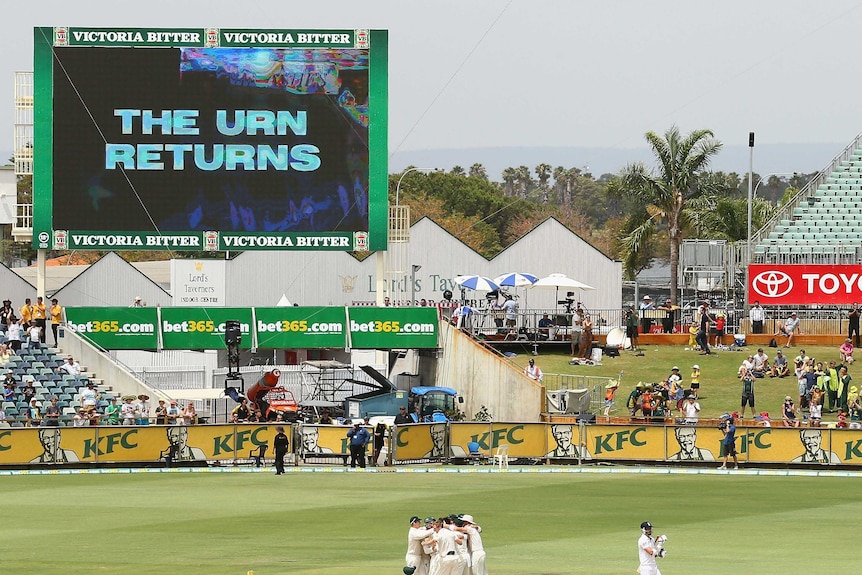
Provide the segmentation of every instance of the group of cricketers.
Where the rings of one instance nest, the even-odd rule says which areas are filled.
[[[484,550],[481,535],[481,528],[469,514],[454,514],[440,518],[428,517],[423,521],[417,516],[411,516],[408,537],[408,545],[403,572],[407,575],[487,575]]]

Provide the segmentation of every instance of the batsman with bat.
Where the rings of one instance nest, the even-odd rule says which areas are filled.
[[[663,546],[667,539],[666,534],[655,538],[652,537],[652,524],[647,521],[640,524],[642,534],[638,541],[639,567],[637,571],[640,575],[662,575],[656,563],[656,557],[664,557],[666,553]]]

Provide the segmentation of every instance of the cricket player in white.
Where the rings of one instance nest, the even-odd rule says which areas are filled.
[[[434,524],[435,538],[437,557],[437,570],[433,575],[459,575],[460,566],[456,554],[456,547],[461,541],[463,537],[450,529],[444,528],[442,519],[437,519]]]
[[[472,575],[489,575],[485,563],[485,553],[481,536],[481,527],[476,525],[472,516],[465,514],[461,518],[468,537],[468,547],[470,552]]]
[[[662,546],[667,537],[663,535],[655,539],[652,538],[652,526],[650,522],[646,521],[640,525],[642,533],[638,541],[639,568],[636,571],[641,575],[662,575],[656,563],[656,557],[665,557],[665,551]]]
[[[461,534],[461,540],[456,547],[456,558],[457,556],[459,566],[457,572],[458,575],[470,575],[470,555],[468,545],[468,536],[463,527],[457,527],[454,522],[447,525],[448,528]]]
[[[408,534],[408,545],[405,560],[405,564],[416,568],[414,575],[428,575],[429,569],[429,563],[426,556],[423,553],[422,540],[434,533],[432,529],[427,529],[422,527],[422,522],[418,516],[413,516],[410,520],[410,528]]]

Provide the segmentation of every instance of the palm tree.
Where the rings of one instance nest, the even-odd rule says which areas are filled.
[[[469,167],[469,177],[474,178],[478,178],[487,181],[488,179],[487,172],[484,166],[480,163],[475,163]]]
[[[714,134],[709,130],[695,130],[683,138],[677,126],[666,131],[663,138],[653,132],[647,132],[645,136],[657,160],[656,172],[651,172],[641,163],[628,165],[609,183],[608,192],[618,196],[628,195],[640,203],[641,209],[630,215],[628,225],[624,228],[630,230],[620,241],[626,254],[625,261],[631,260],[657,231],[659,222],[664,222],[669,242],[670,278],[670,294],[673,301],[678,301],[678,273],[680,248],[686,228],[691,218],[686,209],[693,200],[711,194],[710,186],[699,181],[699,176],[708,166],[712,158],[721,148],[722,144],[713,138]]]
[[[515,196],[514,187],[514,183],[516,179],[516,173],[514,169],[510,167],[508,167],[503,170],[502,174],[502,178],[504,183],[504,194],[508,196]]]
[[[533,182],[530,169],[526,166],[522,165],[515,169],[515,178],[520,190],[519,197],[525,199],[527,198],[532,187]]]

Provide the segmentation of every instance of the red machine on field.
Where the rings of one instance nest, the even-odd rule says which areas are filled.
[[[285,421],[297,421],[299,408],[292,392],[279,385],[280,370],[274,369],[266,373],[253,385],[246,391],[246,396],[250,402],[258,406],[265,419],[274,421],[280,413]]]

